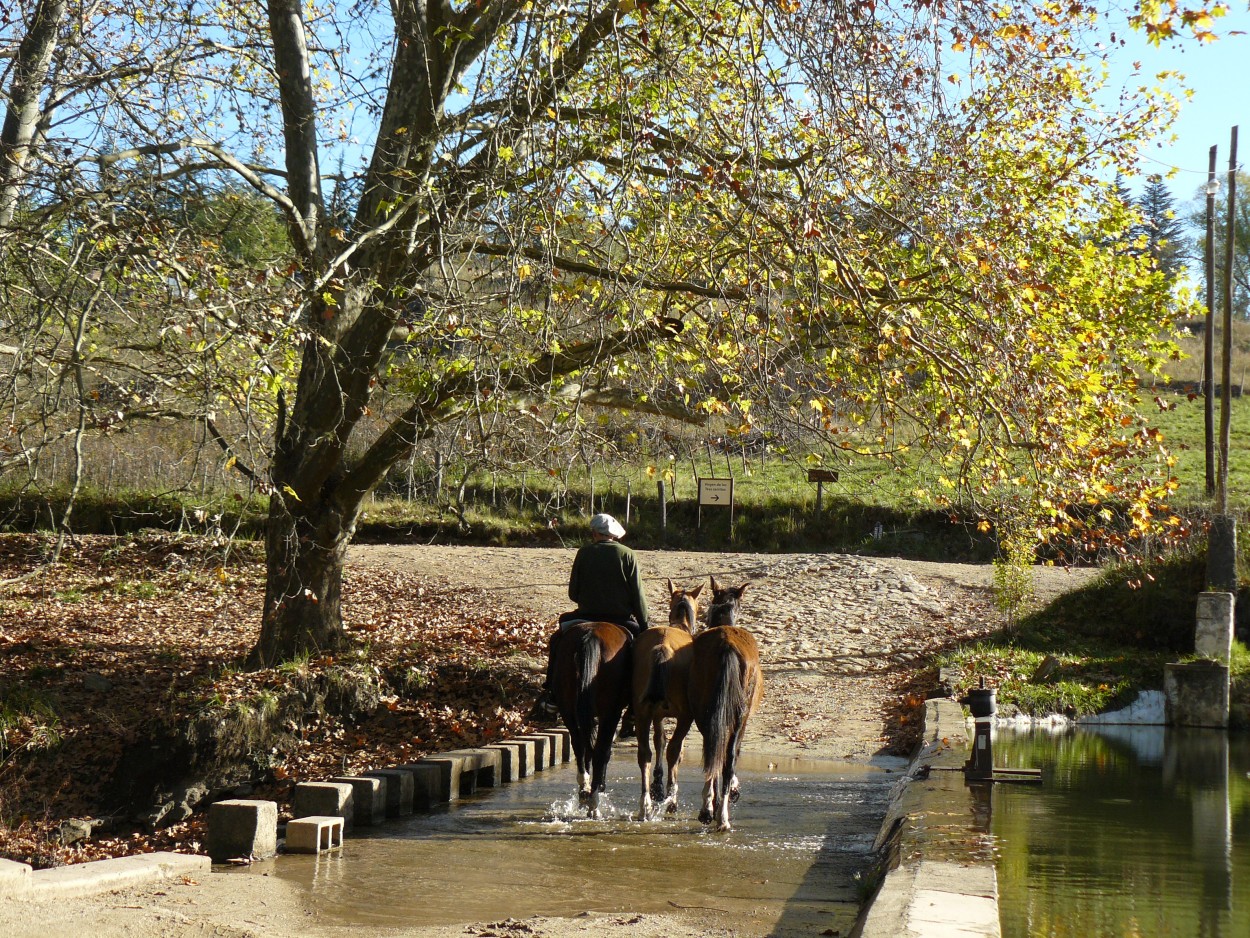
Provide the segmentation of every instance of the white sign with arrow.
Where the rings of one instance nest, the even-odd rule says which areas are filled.
[[[698,504],[722,507],[733,507],[734,478],[698,478]]]

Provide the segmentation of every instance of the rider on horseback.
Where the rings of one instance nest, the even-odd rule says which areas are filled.
[[[634,552],[619,541],[627,532],[613,516],[601,513],[590,519],[591,541],[579,549],[573,562],[568,589],[569,598],[578,605],[576,610],[560,614],[560,626],[576,621],[609,622],[622,626],[635,638],[647,625],[648,613],[640,572]],[[535,714],[551,717],[556,711],[551,684],[551,664],[556,643],[562,632],[562,627],[550,639],[547,675],[542,691],[535,705]]]

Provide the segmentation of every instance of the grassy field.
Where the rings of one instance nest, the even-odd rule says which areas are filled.
[[[840,465],[838,482],[823,483],[818,513],[816,484],[808,481],[804,454],[729,453],[695,445],[687,459],[635,465],[594,463],[593,472],[582,465],[558,477],[543,471],[474,472],[462,480],[460,466],[445,466],[442,489],[434,490],[432,465],[419,465],[407,485],[396,479],[366,506],[357,531],[363,540],[434,540],[505,544],[556,544],[579,540],[590,513],[607,510],[627,523],[633,544],[644,547],[676,546],[784,551],[822,549],[977,562],[993,559],[996,545],[965,522],[917,504],[908,494],[922,483],[923,465],[895,467],[865,457]],[[129,533],[146,527],[222,538],[259,536],[266,500],[207,484],[156,493],[135,488],[86,486],[74,510],[75,528],[84,533]],[[1159,391],[1142,395],[1175,455],[1180,488],[1174,503],[1183,513],[1206,513],[1203,399]],[[1242,514],[1250,505],[1250,401],[1232,401],[1229,488],[1230,507]],[[18,530],[45,529],[59,512],[57,489],[0,494],[0,527]],[[698,477],[734,478],[733,528],[727,508],[696,505]],[[661,508],[659,482],[664,483],[665,503]]]

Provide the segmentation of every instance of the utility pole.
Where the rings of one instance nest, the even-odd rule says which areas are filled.
[[[1213,499],[1216,493],[1216,469],[1214,403],[1215,384],[1214,375],[1214,345],[1216,297],[1214,253],[1215,231],[1215,198],[1219,185],[1216,174],[1217,146],[1212,145],[1209,151],[1209,168],[1206,189],[1206,237],[1204,257],[1206,288],[1206,310],[1204,338],[1204,364],[1203,373],[1205,378],[1204,397],[1205,445],[1205,494],[1208,499]]]
[[[1221,418],[1219,448],[1219,466],[1216,497],[1216,510],[1208,538],[1207,582],[1209,590],[1229,592],[1235,596],[1237,591],[1237,563],[1236,520],[1228,512],[1228,487],[1231,398],[1232,308],[1233,304],[1233,264],[1235,253],[1236,184],[1235,178],[1239,127],[1234,126],[1231,131],[1228,177],[1227,217],[1225,247],[1225,267],[1223,273],[1223,309]]]
[[[1232,312],[1233,300],[1233,267],[1235,255],[1236,183],[1236,166],[1238,139],[1238,127],[1234,126],[1231,131],[1228,179],[1227,225],[1225,244],[1225,267],[1223,273],[1223,294],[1224,306],[1222,348],[1222,384],[1219,456],[1218,505],[1221,514],[1228,514],[1228,495],[1227,488],[1230,433],[1231,399]]]

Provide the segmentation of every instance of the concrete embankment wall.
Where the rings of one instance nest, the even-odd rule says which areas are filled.
[[[962,769],[969,756],[968,728],[962,707],[950,698],[926,701],[924,740],[896,788],[876,845],[885,853],[887,872],[853,933],[861,938],[942,938],[958,936],[1001,937],[996,874],[988,837],[990,785],[966,785]]]

